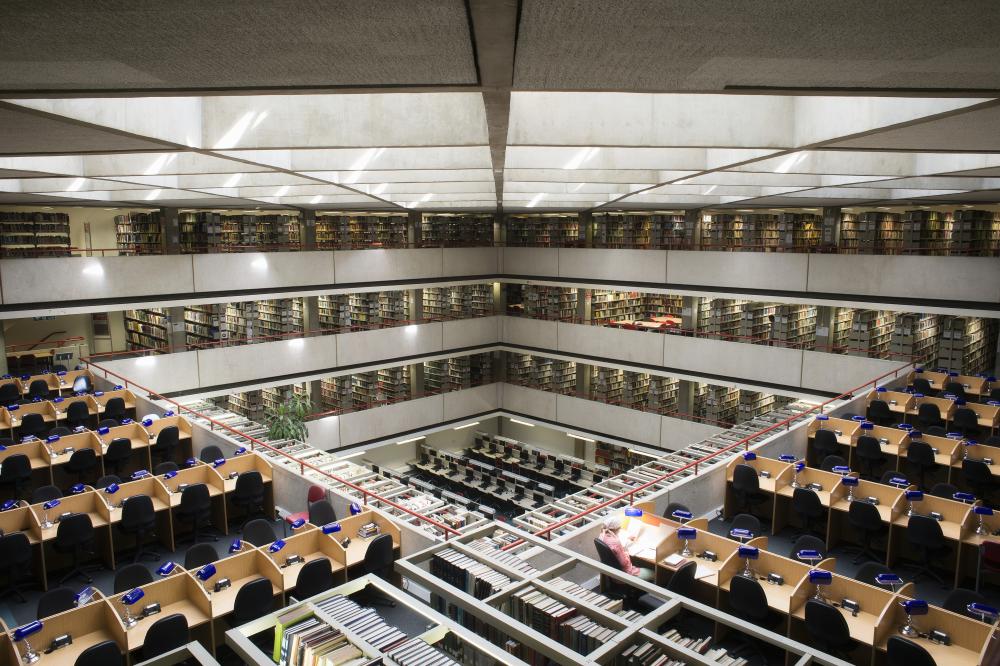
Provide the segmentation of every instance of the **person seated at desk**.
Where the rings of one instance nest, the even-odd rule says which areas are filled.
[[[655,577],[655,572],[651,568],[635,566],[626,549],[628,544],[623,544],[619,536],[619,532],[622,526],[622,521],[620,517],[615,515],[610,515],[605,518],[600,539],[613,552],[617,559],[621,570],[632,575],[637,576],[644,580],[652,582]],[[627,537],[627,541],[632,542]]]

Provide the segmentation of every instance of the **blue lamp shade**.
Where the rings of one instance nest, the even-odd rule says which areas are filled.
[[[28,374],[24,374],[20,376],[21,381],[30,379],[30,375]]]
[[[59,435],[51,435],[46,438],[46,442],[53,443],[59,441],[62,437]]]
[[[957,440],[962,439],[963,437],[962,433],[954,432],[948,432],[945,436],[950,439]]]
[[[179,472],[175,470],[171,470],[163,474],[164,479],[171,479],[177,476]]]
[[[243,455],[243,454],[247,453],[247,448],[243,447],[238,447],[240,448],[237,448],[234,455],[237,456]]]
[[[992,406],[1000,406],[1000,401],[992,400],[991,400],[987,402],[987,405]]]
[[[832,584],[832,572],[819,569],[813,569],[808,572],[809,582],[816,585],[828,585]]]
[[[963,445],[967,447],[974,446],[978,445],[978,442],[974,440],[963,440]]]
[[[812,549],[803,549],[805,550],[800,550],[796,553],[796,557],[801,560],[805,560],[822,559],[822,554],[818,550]]]
[[[758,547],[741,545],[738,550],[738,557],[745,559],[751,559],[755,560],[759,558],[759,551]]]
[[[924,394],[917,392],[915,392],[913,393],[914,397],[919,399],[925,397]]]
[[[909,435],[912,440],[920,439],[923,437],[923,433],[921,431],[913,429],[915,430],[909,430]]]
[[[20,642],[29,636],[41,631],[44,625],[41,621],[37,620],[17,628],[13,632],[13,640],[16,642]]]
[[[887,388],[883,386],[880,386],[876,387],[875,391],[879,393],[886,392],[887,390]]]
[[[226,463],[226,459],[224,458],[220,458],[215,460],[212,464],[213,468],[217,468],[222,466]]]
[[[8,448],[7,447],[1,444],[0,445],[0,451],[4,451]]]
[[[693,516],[692,512],[680,509],[676,509],[672,514],[672,517],[681,520],[691,520]]]
[[[13,405],[9,405],[6,407],[8,411],[15,411],[19,410],[20,406],[21,405],[15,404],[11,404]]]
[[[924,615],[928,614],[929,610],[928,602],[921,599],[912,599],[901,602],[902,607],[907,614],[911,616]]]
[[[912,502],[916,501],[920,501],[924,498],[924,494],[922,490],[906,490],[905,495],[907,500]]]
[[[133,420],[129,418],[125,418],[121,421],[121,425],[127,425],[132,423],[134,421]]]
[[[832,467],[832,472],[844,475],[848,474],[852,471],[849,466],[841,466],[840,465]]]
[[[948,374],[949,377],[955,377],[959,376],[959,373],[954,371],[949,371]]]
[[[270,553],[276,553],[285,548],[286,542],[280,539],[275,541],[267,548]]]
[[[145,427],[150,427],[153,423],[153,419],[149,418],[146,418],[142,420],[141,424]]]
[[[821,421],[825,421],[829,420],[829,416],[824,414],[820,414],[815,417],[816,420]]]
[[[184,465],[186,467],[192,467],[196,465],[198,461],[194,458],[189,458],[185,460]]]
[[[333,522],[322,526],[321,530],[324,535],[327,535],[341,531],[341,526],[337,522]]]
[[[910,424],[902,423],[897,425],[897,428],[908,432],[913,430],[913,426]]]
[[[70,491],[71,494],[79,494],[85,492],[85,487],[83,483],[78,483],[71,486]]]
[[[972,602],[967,605],[966,609],[971,614],[981,616],[985,620],[989,620],[991,623],[996,621],[1000,613],[1000,609],[977,602]]]
[[[861,415],[855,415],[851,417],[851,420],[860,423],[866,421],[866,417]]]
[[[74,596],[75,605],[80,606],[90,602],[96,594],[96,589],[92,586],[88,586],[84,588]]]
[[[954,400],[955,405],[958,406],[963,406],[967,404],[965,399],[958,397],[957,396]]]
[[[692,540],[696,539],[697,534],[697,530],[694,528],[680,528],[677,530],[677,534],[680,539],[688,540]]]
[[[52,399],[52,402],[57,404],[62,402],[66,399],[65,398],[61,396],[59,396]]]
[[[976,499],[974,493],[964,492],[960,492],[953,493],[953,499],[963,502],[974,502]]]
[[[800,461],[801,462],[796,462],[794,468],[796,472],[800,472],[806,467],[805,463]]]
[[[229,553],[235,553],[241,550],[243,545],[241,539],[234,539],[231,543],[229,547]]]
[[[908,485],[908,480],[902,477],[891,477],[889,481],[890,485],[900,486],[904,486]]]
[[[860,424],[860,428],[863,430],[873,430],[875,426],[875,424],[867,421],[865,421]]]
[[[988,376],[987,378],[986,376],[986,381],[992,383],[992,382],[996,382],[997,380],[995,376]]]
[[[110,430],[110,428],[106,426],[102,426],[104,427],[99,427],[97,431],[99,435],[105,435],[109,434]]]
[[[747,529],[735,528],[730,531],[730,536],[737,539],[742,538],[752,538],[754,534]]]
[[[211,563],[204,566],[196,572],[196,576],[199,580],[206,581],[216,574],[217,570],[215,565]]]
[[[123,386],[121,385],[115,384],[113,390],[122,390],[123,388]]]
[[[875,581],[878,584],[884,586],[898,585],[902,584],[902,580],[898,574],[890,573],[881,573],[876,576]]]
[[[157,569],[156,573],[160,576],[166,576],[170,574],[177,566],[175,562],[171,561],[167,561]]]
[[[3,502],[2,506],[0,506],[0,511],[6,511],[15,508],[18,504],[17,500],[12,499],[8,499]]]
[[[58,499],[53,499],[43,504],[43,510],[50,510],[60,505],[61,501]]]
[[[779,457],[779,461],[789,463],[796,461],[796,456],[792,454],[780,454]]]
[[[751,451],[747,451],[742,454],[744,460],[749,462],[757,459],[757,454]]]
[[[362,510],[360,506],[357,502],[351,502],[349,509],[351,515],[356,515],[361,514]]]
[[[175,412],[171,410],[168,410],[164,412],[163,416],[164,418],[174,416]]]
[[[973,508],[973,512],[977,515],[988,516],[994,515],[994,510],[988,506],[978,505]]]
[[[131,476],[132,479],[136,480],[144,478],[150,475],[149,470],[141,469],[134,472]]]
[[[121,603],[127,606],[130,606],[134,604],[144,597],[144,591],[140,588],[134,588],[121,597]]]
[[[628,506],[624,512],[625,516],[630,517],[641,517],[643,514],[642,510],[632,506]]]
[[[857,487],[859,484],[859,477],[845,476],[842,479],[842,484],[846,486]]]
[[[298,518],[291,523],[290,526],[292,530],[296,530],[301,528],[307,523],[306,519]]]

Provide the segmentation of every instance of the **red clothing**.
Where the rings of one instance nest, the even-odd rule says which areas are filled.
[[[601,539],[612,551],[618,560],[620,568],[625,572],[631,575],[639,575],[640,571],[638,567],[634,566],[628,553],[619,538],[617,533],[606,530],[602,530]]]

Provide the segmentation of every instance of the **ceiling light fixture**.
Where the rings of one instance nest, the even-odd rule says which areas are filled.
[[[566,432],[567,436],[572,438],[594,443],[596,442],[596,440],[579,435],[574,433]]]
[[[162,192],[162,189],[157,189],[150,192],[144,199],[148,201],[157,199]]]
[[[589,148],[583,148],[566,163],[563,168],[570,170],[576,169],[596,155],[600,150],[601,148],[591,147]]]
[[[398,445],[403,445],[408,443],[412,443],[427,438],[424,436],[418,436],[412,438],[401,440],[395,443]]]
[[[525,207],[531,208],[536,206],[542,198],[543,198],[547,195],[544,193],[539,193],[534,196],[528,203]]]
[[[84,178],[75,178],[67,189],[66,192],[74,192],[78,191],[83,187],[85,180]]]

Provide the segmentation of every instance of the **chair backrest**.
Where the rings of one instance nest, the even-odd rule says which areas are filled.
[[[617,558],[608,545],[599,538],[595,538],[594,543],[599,559],[601,563],[621,572],[621,566]],[[601,592],[615,597],[625,597],[627,593],[626,585],[608,576],[601,575]]]
[[[99,423],[97,428],[101,428],[105,427],[110,428],[118,427],[120,424],[117,420],[108,418],[106,419],[102,419]]]
[[[681,503],[677,502],[672,502],[668,504],[663,514],[664,517],[674,520],[673,516],[674,512],[679,510],[684,511],[690,512],[687,506]]]
[[[888,404],[882,400],[872,400],[867,409],[867,416],[871,419],[892,419],[893,416]]]
[[[760,536],[762,532],[760,520],[755,516],[748,514],[738,514],[733,519],[731,525],[731,529],[744,529],[749,531],[754,536]]]
[[[958,492],[957,486],[949,483],[939,482],[932,487],[929,494],[936,497],[944,498],[949,500],[953,498],[954,493]]]
[[[850,504],[848,512],[848,520],[851,525],[857,529],[869,532],[875,532],[882,531],[884,527],[879,511],[875,506],[867,502],[854,501]]]
[[[296,599],[303,600],[330,589],[334,584],[331,561],[325,557],[320,557],[306,563],[300,570],[296,579],[295,592]]]
[[[939,521],[928,516],[914,515],[909,517],[906,530],[907,540],[912,544],[932,548],[936,548],[944,545],[944,537]]]
[[[40,597],[37,604],[36,619],[42,619],[61,612],[74,608],[76,601],[76,591],[67,587],[59,587],[48,590]]]
[[[915,378],[912,383],[912,386],[916,392],[920,393],[926,396],[935,396],[937,392],[926,378]]]
[[[970,615],[966,607],[971,603],[975,602],[984,604],[988,603],[987,597],[973,590],[962,588],[956,588],[947,594],[942,604],[943,608],[954,613],[980,619],[979,617]]]
[[[390,569],[393,562],[393,544],[391,535],[387,534],[381,534],[370,541],[366,549],[364,560],[364,569],[365,573],[373,573],[379,575],[383,575],[387,569]]]
[[[885,484],[889,484],[890,479],[895,478],[899,478],[908,479],[904,473],[889,469],[885,471],[880,479],[880,483]]]
[[[307,492],[307,504],[310,504],[326,498],[326,491],[325,487],[318,485],[311,485]]]
[[[269,612],[273,605],[273,593],[271,580],[264,578],[258,578],[243,585],[238,591],[235,598],[233,614],[231,620],[234,627],[256,619]]]
[[[93,449],[89,448],[75,450],[71,455],[65,466],[66,470],[72,472],[81,472],[96,468],[98,464],[96,453]]]
[[[337,517],[334,509],[331,503],[325,499],[321,499],[310,504],[308,510],[308,520],[312,525],[321,526],[336,521]]]
[[[817,516],[822,515],[824,508],[818,494],[813,490],[805,488],[795,488],[793,492],[792,502],[792,506],[795,511],[799,513],[811,516]]]
[[[993,476],[989,465],[985,462],[981,460],[963,460],[962,465],[962,475],[966,482],[973,483],[991,482]]]
[[[910,462],[922,465],[931,465],[935,464],[935,459],[933,449],[928,443],[921,441],[916,441],[910,443],[907,449],[906,459]]]
[[[262,475],[256,471],[248,471],[240,474],[237,478],[233,494],[233,499],[237,501],[262,498],[264,490]]]
[[[857,569],[854,579],[863,583],[874,586],[876,585],[875,579],[879,574],[893,573],[890,568],[883,564],[878,562],[867,562]]]
[[[990,446],[1000,446],[1000,435],[992,435],[987,437],[984,443]]]
[[[937,425],[927,427],[924,431],[926,435],[943,437],[946,436],[947,432],[945,428]]]
[[[61,437],[66,436],[73,434],[72,430],[63,426],[59,426],[52,429],[49,434],[52,435],[57,435]]]
[[[157,451],[163,451],[177,446],[179,442],[179,430],[177,426],[166,426],[157,434],[155,443],[152,448]]]
[[[69,421],[74,424],[79,424],[89,418],[89,409],[87,404],[82,400],[77,400],[68,406],[66,414]]]
[[[93,540],[94,530],[89,514],[83,513],[75,513],[62,519],[58,522],[55,544],[64,549],[71,549]]]
[[[50,501],[54,499],[59,499],[63,497],[63,493],[57,486],[51,485],[46,485],[37,488],[32,492],[30,504],[36,504]],[[6,462],[3,464],[6,466]]]
[[[861,458],[872,460],[876,460],[883,457],[880,444],[876,438],[869,436],[860,436],[857,441],[856,446],[856,455]]]
[[[953,415],[953,421],[956,426],[961,428],[978,429],[978,415],[971,409],[965,407],[961,407],[956,409]]]
[[[751,466],[744,464],[740,464],[735,467],[733,477],[733,490],[740,492],[755,492],[759,490],[759,479],[756,470]]]
[[[842,457],[838,455],[826,455],[822,461],[820,466],[823,471],[832,471],[834,467],[841,466],[847,466],[847,461]]]
[[[952,381],[946,381],[943,386],[944,392],[949,393],[961,398],[966,398],[965,389],[962,383]]]
[[[253,519],[244,526],[243,533],[243,540],[248,542],[258,547],[274,542],[277,538],[271,523],[263,519]]]
[[[940,408],[935,403],[922,403],[918,408],[918,413],[917,418],[922,422],[928,422],[933,423],[941,420]]]
[[[760,623],[767,619],[769,612],[769,608],[764,590],[758,581],[737,574],[730,581],[730,604],[736,615],[747,621],[755,623]]]
[[[672,576],[667,586],[668,590],[687,597],[691,597],[693,595],[697,563],[693,561],[688,561],[677,570]]]
[[[189,642],[189,630],[187,620],[183,615],[176,613],[157,620],[149,627],[142,649],[143,659],[150,659],[180,647]]]
[[[125,531],[134,531],[138,529],[147,529],[155,523],[155,512],[153,503],[150,497],[146,495],[133,495],[123,501],[121,516],[120,528]]]
[[[11,383],[0,385],[0,400],[4,405],[16,403],[20,400],[21,396],[16,385],[17,384]]]
[[[47,431],[47,426],[42,415],[35,413],[29,413],[24,416],[21,423],[21,427],[20,431],[22,436],[33,434],[37,436],[40,433]]]
[[[30,459],[25,454],[14,454],[9,456],[4,460],[0,469],[0,480],[11,482],[15,480],[22,481],[26,481],[30,479],[32,474]]]
[[[831,430],[822,429],[815,432],[813,436],[813,442],[815,449],[819,452],[837,451],[839,446],[836,434]]]
[[[157,464],[154,468],[154,474],[159,476],[167,473],[171,471],[179,471],[179,467],[176,462],[170,461],[165,461]]]
[[[202,462],[211,463],[221,458],[224,458],[221,448],[215,445],[208,445],[203,448],[199,454],[199,458]]]
[[[117,571],[114,577],[113,586],[114,593],[116,594],[149,584],[153,581],[152,575],[148,568],[143,564],[139,563],[134,563],[125,566]]]
[[[200,568],[206,564],[217,561],[219,557],[214,545],[210,543],[201,543],[190,547],[185,555],[184,564],[184,568],[188,570],[195,570]]]
[[[124,399],[120,397],[114,397],[109,399],[105,405],[105,415],[110,418],[117,418],[120,416],[124,416],[126,412]]]
[[[106,640],[89,647],[82,651],[75,661],[73,666],[120,666],[124,663],[122,654],[116,642],[112,640]]]
[[[11,569],[19,567],[30,561],[32,554],[30,542],[25,534],[21,532],[11,532],[0,536],[0,568],[7,568]]]
[[[936,666],[936,662],[925,648],[914,642],[900,636],[891,635],[887,643],[887,666]]]
[[[45,398],[49,396],[50,390],[47,381],[43,379],[37,379],[39,380],[34,380],[30,383],[28,395],[32,398],[38,397]]]
[[[809,599],[805,606],[805,620],[806,628],[813,640],[832,647],[843,647],[851,644],[850,630],[842,612],[828,603],[814,599]]]
[[[827,551],[827,547],[824,541],[812,535],[801,535],[794,543],[790,553],[789,558],[805,562],[804,560],[800,560],[796,557],[797,553],[803,550],[816,550],[823,556]]]
[[[201,483],[197,483],[189,486],[182,491],[179,506],[181,512],[186,514],[196,512],[207,512],[211,506],[211,500],[209,491],[207,485]]]
[[[131,454],[132,446],[131,440],[127,438],[114,438],[110,443],[107,450],[104,455],[105,461],[110,461],[115,462],[128,459]]]
[[[108,474],[99,478],[95,484],[95,489],[104,489],[113,483],[121,483],[121,479],[116,475],[112,474]]]

